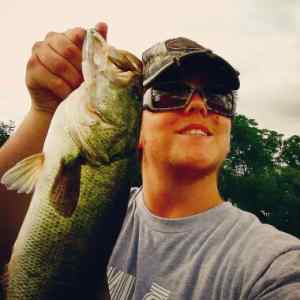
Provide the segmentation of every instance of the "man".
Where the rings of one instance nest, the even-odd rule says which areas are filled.
[[[145,91],[141,130],[138,146],[141,154],[143,187],[134,192],[130,200],[126,217],[107,269],[111,299],[300,299],[300,241],[267,225],[262,225],[254,215],[241,211],[222,199],[217,188],[218,173],[230,149],[231,122],[235,112],[235,92],[239,87],[238,72],[224,59],[196,43],[184,38],[180,38],[158,43],[143,54]],[[0,152],[0,164],[2,172],[17,161],[40,150],[52,116],[57,106],[82,80],[80,68],[81,56],[81,44],[84,34],[83,29],[74,29],[61,34],[49,33],[44,41],[36,43],[27,67],[26,80],[32,99],[32,108],[22,125]],[[101,22],[95,28],[106,37],[107,27]],[[19,225],[25,210],[18,209],[14,218]],[[37,138],[38,145],[32,145]],[[35,134],[31,129],[34,123]]]

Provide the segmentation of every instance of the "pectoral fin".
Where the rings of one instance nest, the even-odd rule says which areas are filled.
[[[65,217],[71,217],[77,205],[79,199],[80,187],[80,180],[81,160],[78,158],[73,161],[67,163],[64,161],[62,161],[60,166],[59,171],[56,177],[52,188],[50,194],[51,203],[56,210],[59,214]]]
[[[33,192],[36,183],[38,179],[42,169],[44,161],[44,153],[38,153],[27,158],[19,162],[13,167],[6,172],[1,179],[1,183],[5,185],[9,190],[17,190],[18,193],[24,193],[28,194]]]

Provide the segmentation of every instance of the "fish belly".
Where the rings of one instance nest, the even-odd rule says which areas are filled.
[[[104,299],[98,296],[103,293],[103,286],[107,286],[106,281],[106,269],[109,258],[118,235],[126,212],[129,194],[131,173],[133,161],[130,157],[101,166],[81,165],[80,180],[80,192],[77,206],[71,217],[63,217],[52,207],[50,199],[46,196],[49,191],[50,187],[38,190],[35,193],[15,245],[8,268],[8,285],[6,289],[6,299],[11,300],[90,299]]]

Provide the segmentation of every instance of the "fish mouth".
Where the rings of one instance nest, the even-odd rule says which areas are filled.
[[[142,70],[142,64],[140,60],[132,54],[124,50],[117,50],[113,48],[109,49],[111,50],[108,55],[108,60],[114,64],[117,68],[123,72],[127,72],[130,71],[136,73],[141,74]]]

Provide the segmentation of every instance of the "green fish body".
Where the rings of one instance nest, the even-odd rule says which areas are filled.
[[[42,153],[36,154],[20,162],[3,176],[2,181],[8,188],[29,193],[34,189],[33,197],[15,244],[5,277],[5,292],[7,300],[90,299],[105,299],[108,295],[106,279],[106,267],[125,215],[129,195],[131,174],[134,164],[141,112],[141,63],[136,57],[126,51],[118,50],[110,46],[93,28],[87,31],[83,47],[83,59],[82,66],[84,81],[81,86],[70,94],[67,99],[60,104],[52,120]]]

